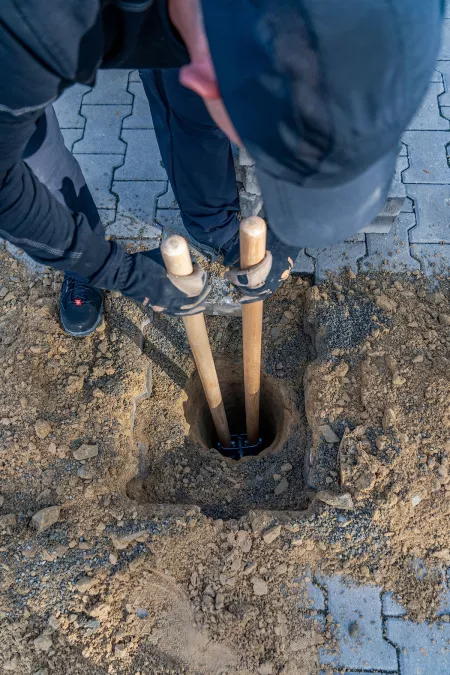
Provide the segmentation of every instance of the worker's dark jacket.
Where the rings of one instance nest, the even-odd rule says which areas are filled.
[[[97,68],[131,68],[176,67],[188,62],[186,49],[170,23],[167,13],[167,0],[115,0],[108,2],[96,0],[0,0],[0,236],[19,246],[38,262],[78,273],[100,287],[121,290],[138,299],[148,295],[144,286],[149,277],[146,258],[141,255],[128,256],[120,246],[93,233],[84,215],[71,212],[56,200],[32,173],[22,159],[23,152],[36,128],[36,122],[50,103],[56,100],[63,90],[76,83],[94,84]]]

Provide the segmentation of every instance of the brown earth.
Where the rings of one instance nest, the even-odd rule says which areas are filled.
[[[422,277],[379,276],[348,278],[310,289],[307,281],[290,279],[266,305],[264,331],[263,431],[266,448],[259,456],[234,462],[210,447],[214,436],[180,320],[149,314],[119,296],[107,298],[106,321],[92,337],[76,340],[63,334],[57,320],[58,274],[35,277],[3,251],[0,255],[0,464],[0,672],[34,673],[277,673],[307,675],[317,674],[317,648],[324,643],[333,646],[333,627],[327,612],[314,610],[308,592],[313,574],[341,573],[352,580],[377,584],[398,593],[413,619],[436,616],[444,571],[450,560],[448,548],[450,497],[447,463],[450,450],[449,289],[445,280],[433,289]],[[233,431],[242,431],[241,331],[239,319],[227,316],[206,318]]]

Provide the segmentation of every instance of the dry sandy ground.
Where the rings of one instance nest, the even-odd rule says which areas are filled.
[[[108,297],[105,323],[93,336],[75,341],[62,333],[57,318],[58,275],[33,276],[4,252],[0,253],[0,672],[42,675],[50,673],[221,673],[307,675],[317,673],[317,647],[333,643],[333,627],[312,609],[307,590],[313,572],[340,573],[353,580],[377,584],[401,594],[413,619],[434,618],[449,557],[450,482],[447,463],[450,452],[450,289],[445,279],[433,287],[421,277],[379,276],[345,277],[311,289],[307,281],[290,279],[266,305],[264,330],[263,433],[267,448],[258,456],[233,463],[211,448],[214,436],[180,321],[149,315],[121,297]],[[210,317],[207,321],[233,431],[242,431],[241,321],[228,317]]]

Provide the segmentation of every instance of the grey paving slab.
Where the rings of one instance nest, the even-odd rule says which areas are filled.
[[[122,131],[122,138],[127,144],[127,149],[125,162],[123,166],[117,170],[114,176],[115,180],[167,180],[167,175],[165,169],[163,168],[160,154],[154,131],[149,129],[144,130],[142,129],[125,130]]]
[[[140,78],[138,70],[131,70],[129,76],[129,82],[139,82],[140,80]]]
[[[409,162],[410,168],[403,172],[403,183],[438,184],[446,184],[450,183],[450,168],[448,164],[446,146],[450,141],[450,137],[448,133],[444,131],[407,131],[403,137],[403,141],[407,144],[408,148]]]
[[[82,105],[82,111],[86,118],[86,124],[83,138],[74,145],[74,152],[81,153],[124,154],[126,150],[126,145],[120,138],[123,119],[131,113],[131,106],[125,105]]]
[[[105,229],[108,225],[114,221],[116,213],[115,209],[105,209],[101,208],[103,209],[98,209],[101,221]]]
[[[421,269],[428,277],[445,275],[448,276],[450,271],[450,245],[426,244],[412,244],[411,248],[411,252],[414,257],[418,259],[421,265]]]
[[[156,222],[159,224],[166,234],[180,234],[185,235],[186,231],[183,225],[179,209],[158,209],[156,213]]]
[[[106,104],[110,105],[123,104],[132,104],[132,96],[127,90],[129,71],[124,69],[118,69],[116,70],[99,70],[97,73],[97,79],[94,87],[83,99],[83,104]]]
[[[396,220],[390,232],[386,234],[366,234],[367,250],[367,256],[360,261],[360,269],[367,271],[375,269],[379,269],[390,271],[419,270],[420,266],[419,262],[412,257],[410,251],[410,245],[408,235],[410,228],[415,226],[416,220],[415,214],[411,213],[402,213]]]
[[[80,154],[75,155],[80,165],[91,193],[98,208],[115,209],[116,205],[116,197],[110,191],[114,169],[120,166],[124,160],[123,155]]]
[[[156,202],[158,196],[162,193],[166,186],[165,181],[118,181],[113,183],[112,189],[118,196],[117,212],[115,222],[108,226],[107,233],[117,237],[126,238],[154,238],[160,235],[161,231],[160,227],[155,226]]]
[[[84,128],[85,120],[83,116],[79,113],[81,106],[83,97],[91,88],[80,84],[76,84],[64,91],[64,92],[53,104],[61,128]]]
[[[443,21],[442,36],[441,47],[439,56],[437,60],[450,60],[450,19],[448,18]]]
[[[174,193],[169,183],[168,187],[166,192],[158,198],[157,203],[157,207],[163,209],[177,209],[178,205]]]
[[[71,151],[75,142],[81,139],[83,135],[84,131],[81,127],[80,129],[61,129],[62,134],[64,139],[65,146]]]
[[[445,4],[444,14],[445,18],[450,18],[450,2],[447,1]]]
[[[432,625],[418,624],[402,619],[388,619],[386,623],[386,630],[388,639],[399,648],[400,672],[404,675],[448,675],[450,671],[450,624],[438,622]]]
[[[410,232],[410,241],[416,243],[438,243],[442,242],[450,244],[450,187],[447,185],[407,185],[408,196],[413,199],[417,216],[417,224]]]
[[[328,591],[328,608],[336,624],[336,633],[338,641],[337,653],[329,653],[326,648],[320,650],[320,665],[331,664],[337,669],[362,670],[397,671],[397,651],[383,637],[382,628],[380,590],[376,587],[344,585],[337,576],[326,580],[325,584]],[[348,630],[354,622],[357,627],[357,634],[351,637]]]
[[[406,615],[406,611],[397,601],[393,593],[391,592],[387,592],[382,594],[382,612],[384,616],[390,616],[401,617]]]
[[[134,96],[132,114],[123,121],[123,129],[132,128],[153,129],[154,127],[147,98],[144,91],[142,83],[140,82],[129,82],[128,89]]]
[[[449,130],[450,126],[449,121],[441,116],[439,108],[439,96],[444,93],[444,87],[442,83],[431,83],[421,106],[418,112],[409,125],[407,129],[414,130]]]
[[[297,257],[292,270],[293,273],[301,274],[310,275],[314,274],[315,266],[314,259],[307,255],[305,249],[302,249]]]
[[[325,280],[329,274],[334,275],[340,274],[344,269],[349,268],[356,274],[358,270],[358,262],[366,253],[366,245],[362,242],[358,242],[348,243],[344,242],[328,248],[318,249],[307,249],[307,254],[315,259],[315,272],[317,281]]]
[[[444,92],[439,97],[439,104],[441,107],[446,106],[450,106],[450,61],[439,61],[436,65],[437,73],[441,76],[444,87]]]

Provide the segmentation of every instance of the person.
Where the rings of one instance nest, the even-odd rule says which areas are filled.
[[[36,261],[65,271],[61,300],[61,317],[64,328],[76,336],[90,333],[101,320],[102,289],[118,290],[139,302],[177,316],[201,311],[208,291],[207,277],[198,267],[188,279],[168,276],[158,250],[128,254],[117,242],[105,240],[97,210],[74,157],[65,148],[51,104],[68,87],[77,82],[93,85],[98,68],[140,68],[147,93],[152,89],[161,113],[159,143],[168,147],[175,164],[166,166],[190,236],[202,246],[220,249],[236,266],[229,277],[249,302],[273,292],[289,270],[299,247],[325,247],[360,230],[378,214],[386,199],[394,170],[400,136],[423,99],[438,51],[444,0],[345,1],[281,0],[54,0],[51,4],[1,0],[0,15],[0,236],[24,249]],[[244,145],[255,160],[270,225],[264,274],[251,268],[238,274],[237,205],[231,193],[218,206],[207,182],[202,213],[197,212],[192,187],[196,165],[195,140],[191,137],[188,155],[186,129],[192,121],[185,109],[179,133],[174,133],[179,85],[198,95],[213,122],[202,134],[223,133],[231,142]],[[228,140],[214,166],[217,180],[223,179],[225,152],[230,163]],[[179,83],[173,82],[167,69],[179,69]],[[208,153],[206,136],[199,135],[198,146]],[[144,76],[152,68],[153,78]]]

